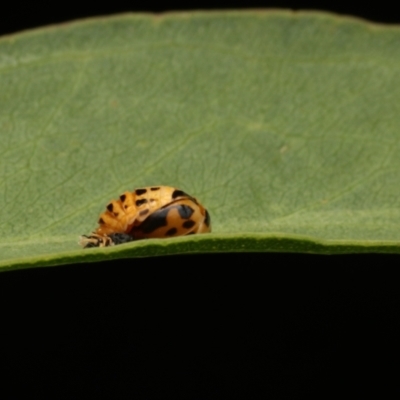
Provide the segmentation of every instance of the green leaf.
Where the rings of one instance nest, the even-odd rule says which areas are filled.
[[[90,20],[21,33],[0,39],[0,222],[0,265],[5,269],[129,257],[201,252],[280,251],[330,253],[353,252],[400,252],[400,156],[400,29],[327,14],[252,11],[235,12],[167,14],[162,16],[130,15]],[[172,239],[145,240],[105,249],[80,249],[78,237],[96,228],[98,216],[108,202],[124,191],[147,185],[168,185],[180,188],[197,197],[211,213],[213,233]]]

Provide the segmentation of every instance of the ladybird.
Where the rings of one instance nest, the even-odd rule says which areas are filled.
[[[126,192],[121,195],[118,200],[113,200],[106,206],[107,210],[101,214],[98,221],[99,225],[97,229],[88,236],[84,235],[80,238],[80,245],[85,248],[96,247],[105,247],[125,243],[130,241],[148,238],[166,238],[199,233],[206,233],[211,231],[210,216],[207,210],[193,197],[181,190],[173,187],[163,186],[154,186],[135,189],[133,192]]]

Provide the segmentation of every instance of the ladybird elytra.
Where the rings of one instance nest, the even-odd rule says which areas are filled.
[[[209,212],[193,197],[181,190],[173,187],[163,186],[150,186],[136,189],[132,192],[125,192],[121,194],[118,200],[112,200],[106,207],[106,211],[101,214],[98,221],[99,225],[97,229],[88,236],[84,235],[80,238],[80,243],[84,248],[93,247],[105,247],[130,241],[149,238],[163,238],[187,235],[197,233],[206,233],[211,231]]]

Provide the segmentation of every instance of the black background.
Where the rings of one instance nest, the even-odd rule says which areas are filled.
[[[400,394],[398,379],[398,357],[400,295],[396,269],[399,259],[397,255],[361,255],[327,256],[292,254],[222,254],[181,256],[116,261],[0,273],[1,324],[0,329],[0,363],[5,370],[0,377],[0,390],[11,387],[15,399],[20,392],[29,392],[29,398],[38,398],[52,393],[54,397],[81,398],[105,396],[111,398],[193,398],[197,399],[250,398],[294,399],[306,396],[349,395],[360,397],[366,394]],[[2,6],[0,33],[4,34],[80,18],[131,11],[153,11],[180,10],[180,4],[169,2],[159,8],[149,7],[143,3],[114,1],[102,4],[59,2],[27,2],[15,1]],[[337,2],[192,2],[186,9],[237,8],[275,8],[318,9],[362,17],[377,22],[399,23],[396,6],[388,2],[370,3],[359,6],[343,5]]]
[[[183,10],[210,9],[235,9],[258,8],[285,8],[297,10],[314,9],[361,17],[375,22],[398,23],[400,19],[397,2],[385,0],[378,2],[372,2],[310,1],[301,0],[297,1],[238,1],[234,2],[212,1],[193,1],[182,7],[182,2],[164,2],[159,6],[151,2],[126,1],[119,0],[99,2],[79,1],[58,2],[52,1],[25,1],[18,0],[7,2],[1,5],[0,12],[1,19],[0,28],[0,34],[4,34],[46,25],[59,23],[81,18],[127,12],[159,12]]]
[[[192,398],[196,399],[243,398],[301,398],[305,396],[347,395],[352,396],[400,394],[398,375],[399,308],[400,302],[397,267],[398,257],[393,255],[359,255],[329,256],[294,254],[249,254],[196,255],[138,259],[0,273],[1,331],[1,363],[6,369],[1,375],[2,387],[10,384],[15,396],[27,389],[32,396],[63,395],[70,398],[106,395],[110,398]]]

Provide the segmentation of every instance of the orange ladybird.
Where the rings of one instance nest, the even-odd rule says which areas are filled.
[[[210,232],[211,231],[210,216],[207,210],[193,197],[177,188],[165,186],[154,186],[136,189],[132,192],[124,192],[118,200],[111,201],[107,206],[107,210],[101,214],[98,221],[99,226],[91,235],[81,237],[80,243],[84,248],[95,247],[104,247],[147,238],[163,238]]]

